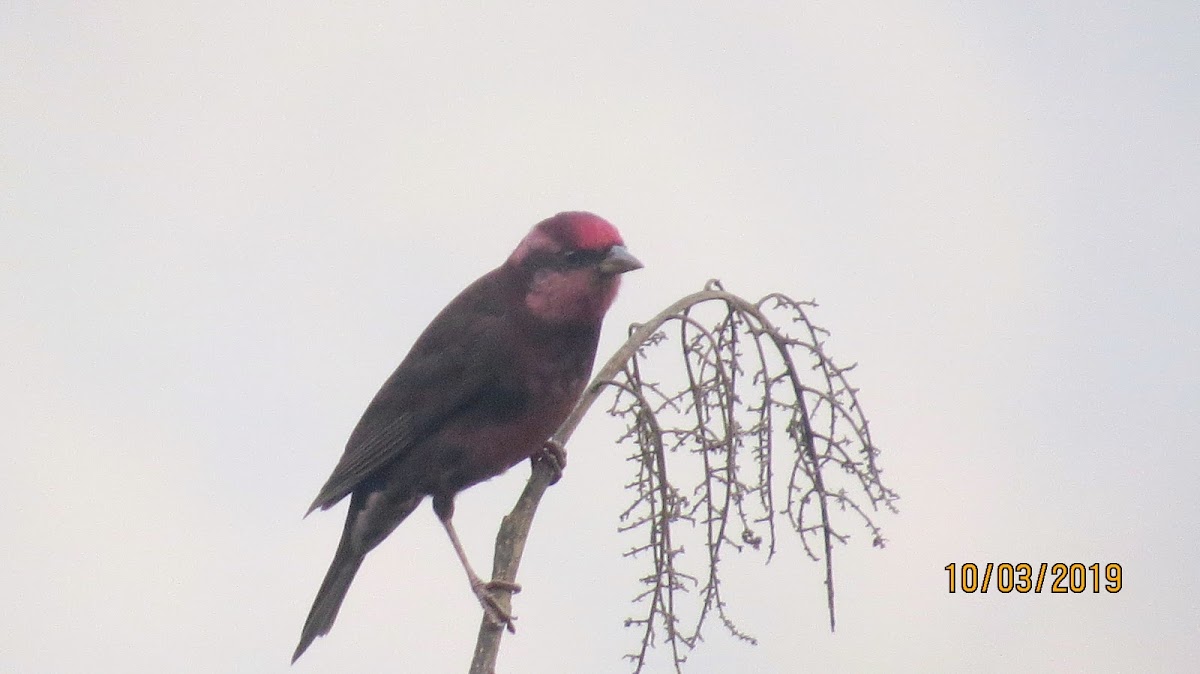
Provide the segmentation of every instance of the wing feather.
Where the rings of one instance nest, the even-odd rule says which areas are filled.
[[[469,410],[476,401],[489,398],[504,381],[506,373],[501,371],[512,360],[503,353],[508,323],[502,319],[503,309],[495,271],[468,287],[435,318],[418,339],[408,355],[383,385],[365,411],[349,439],[344,453],[308,511],[329,508],[350,493],[380,468],[407,455],[414,446]]]

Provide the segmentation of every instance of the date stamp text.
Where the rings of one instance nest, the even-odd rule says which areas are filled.
[[[1121,592],[1123,580],[1121,564],[1115,563],[1085,565],[1081,563],[1041,563],[1036,565],[1028,563],[994,563],[978,564],[969,562],[960,564],[950,563],[944,569],[948,572],[949,592],[984,593],[994,589],[1002,593],[1019,592],[1081,593],[1085,592],[1100,593],[1102,588],[1109,593]]]

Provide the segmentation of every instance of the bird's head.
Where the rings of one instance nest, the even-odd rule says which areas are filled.
[[[627,251],[618,230],[604,219],[588,212],[563,212],[538,223],[521,242],[510,256],[504,266],[522,282],[524,307],[536,318],[550,324],[599,323],[616,296],[620,274],[643,267],[642,263]]]

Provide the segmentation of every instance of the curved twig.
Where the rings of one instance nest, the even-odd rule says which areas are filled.
[[[753,303],[724,290],[718,281],[710,281],[704,290],[681,298],[644,324],[632,326],[627,340],[597,372],[580,401],[552,439],[564,446],[602,392],[611,387],[618,393],[608,413],[631,420],[620,441],[633,440],[639,449],[631,458],[639,465],[639,476],[628,486],[637,496],[622,516],[621,532],[647,531],[650,539],[625,553],[630,558],[649,551],[654,571],[642,580],[650,587],[637,594],[633,602],[648,601],[645,615],[625,622],[642,630],[641,649],[626,656],[640,673],[661,627],[677,673],[687,656],[678,646],[696,647],[706,616],[714,609],[731,635],[752,642],[726,614],[719,571],[724,547],[759,549],[763,540],[752,528],[761,522],[767,526],[767,561],[776,554],[775,515],[787,516],[810,558],[819,559],[807,540],[820,529],[831,631],[835,626],[832,545],[849,537],[834,530],[829,500],[854,513],[879,547],[885,542],[880,529],[844,486],[831,491],[826,476],[864,492],[872,510],[882,505],[892,511],[898,495],[881,483],[867,421],[845,374],[855,366],[838,367],[826,356],[821,339],[829,333],[810,322],[805,309],[816,305],[772,293]],[[497,534],[493,579],[514,581],[536,508],[553,475],[549,467],[537,462],[528,484]],[[678,345],[683,358],[685,385],[676,391],[646,379],[640,363],[668,339],[661,329],[672,320],[679,323]],[[684,548],[672,540],[674,523],[703,527],[708,566],[703,585],[679,566]],[[699,455],[704,480],[688,493],[668,479],[666,456],[680,450]],[[471,674],[493,674],[503,631],[482,620]],[[777,510],[774,442],[781,440],[795,446],[782,510]],[[681,632],[676,592],[687,592],[686,580],[700,588],[699,615],[685,633]],[[786,335],[767,315],[781,309],[804,328],[805,340]],[[693,313],[712,302],[724,306],[723,317],[713,327],[699,321]],[[816,386],[805,385],[793,350],[814,362]],[[757,467],[746,484],[739,461],[746,444]],[[743,527],[739,541],[729,535],[730,517],[737,517]],[[815,500],[819,522],[809,524],[806,504]],[[687,427],[667,424],[661,416],[693,419]],[[749,335],[750,351],[743,353],[742,333]],[[498,600],[507,611],[512,598],[501,595]],[[821,433],[814,430],[815,414],[822,419]]]

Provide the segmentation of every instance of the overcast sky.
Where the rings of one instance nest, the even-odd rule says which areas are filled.
[[[289,655],[339,536],[345,506],[301,519],[366,404],[437,310],[474,278],[500,263],[534,222],[561,210],[590,209],[615,223],[646,268],[629,276],[607,323],[600,357],[617,345],[625,328],[715,277],[748,298],[776,291],[821,302],[813,318],[833,332],[827,348],[854,370],[889,484],[902,494],[901,515],[881,517],[890,546],[875,551],[864,534],[837,552],[839,631],[828,633],[819,568],[792,549],[768,566],[742,562],[727,599],[758,647],[732,642],[714,622],[686,671],[1185,671],[1200,661],[1200,446],[1200,5],[1194,2],[1107,3],[807,2],[765,3],[495,3],[492,9],[449,10],[435,3],[5,2],[0,20],[0,541],[0,672],[465,672],[480,615],[436,519],[424,506],[367,560],[332,631],[289,670]],[[613,424],[596,415],[576,435],[566,476],[544,500],[520,574],[519,631],[503,643],[500,672],[620,672],[637,636],[621,626],[637,588],[616,527],[630,473]],[[945,564],[968,562],[1120,562],[1125,584],[1120,594],[948,594]],[[488,569],[494,528],[528,474],[524,466],[460,496],[456,521],[477,567]]]

